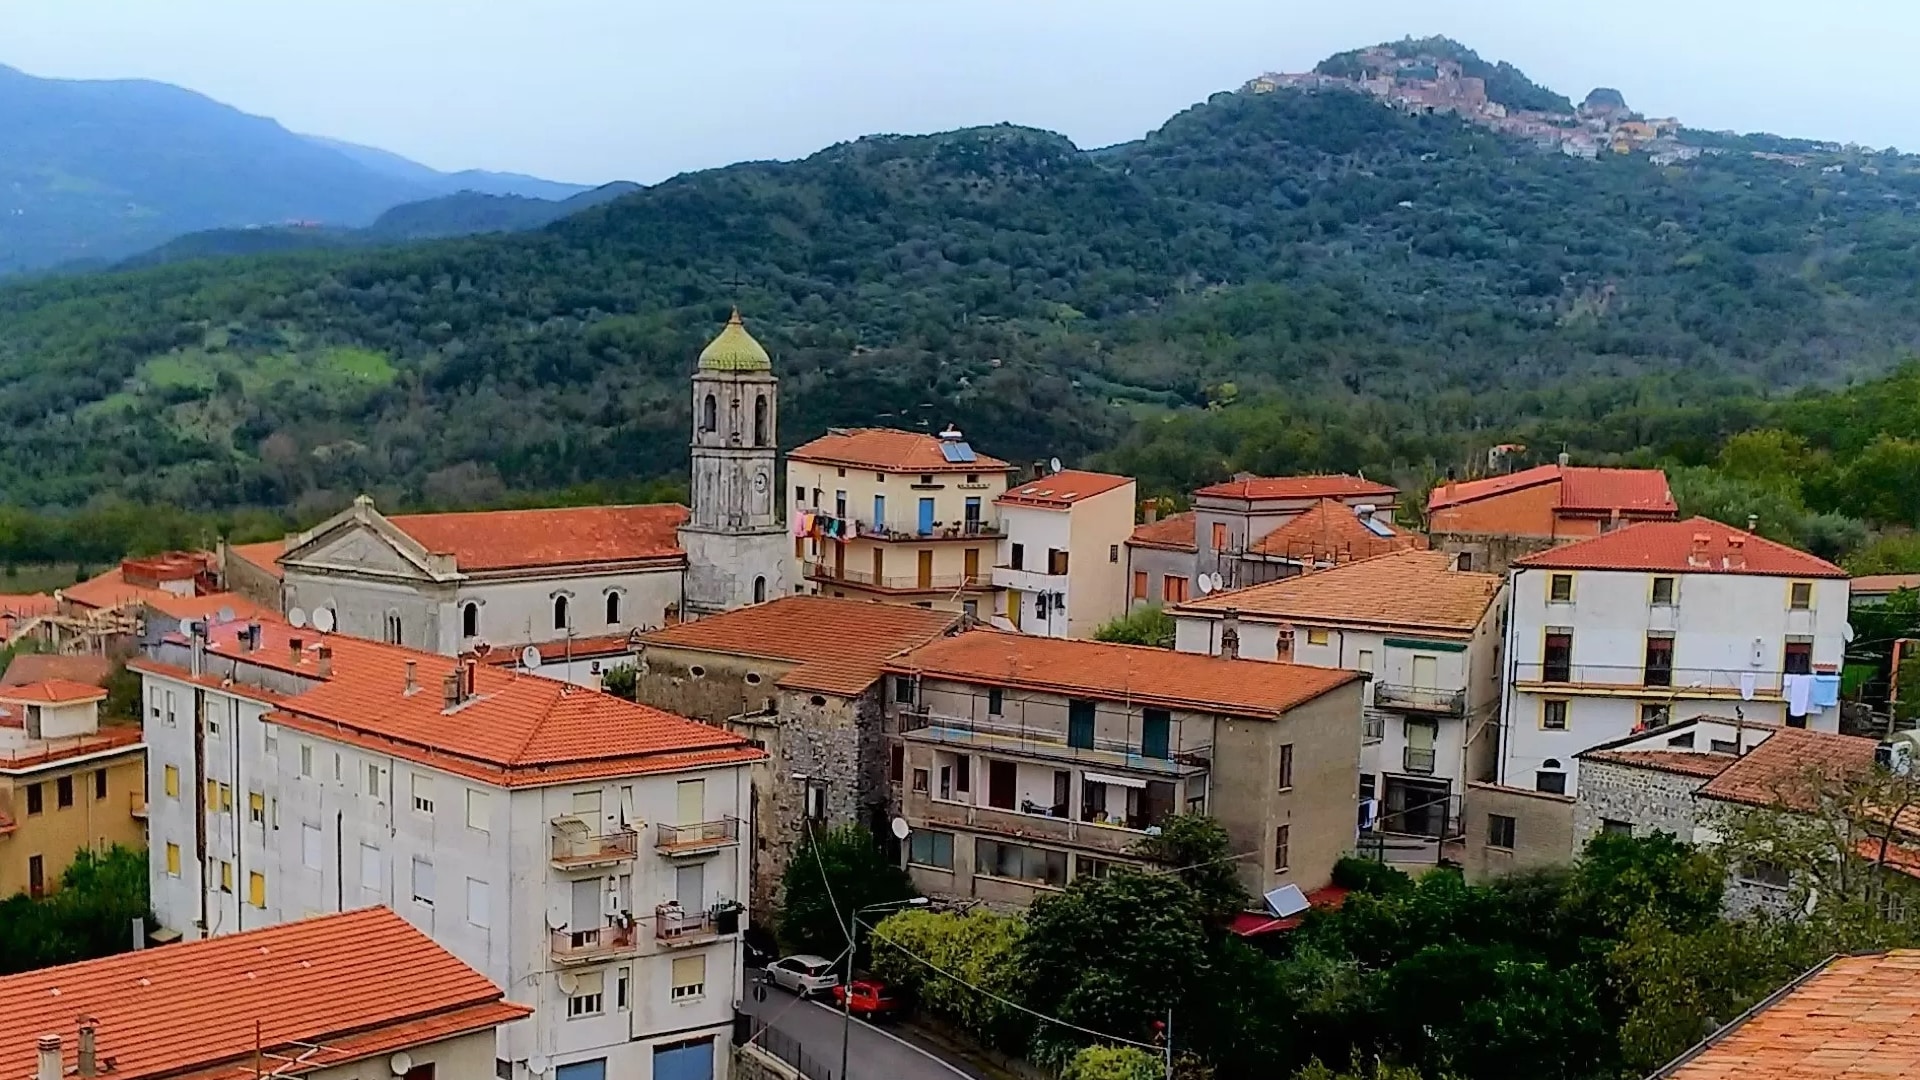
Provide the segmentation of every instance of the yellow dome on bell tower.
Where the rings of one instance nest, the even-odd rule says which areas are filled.
[[[698,363],[699,369],[717,371],[770,371],[772,365],[768,352],[746,329],[737,306],[725,327],[700,353]]]

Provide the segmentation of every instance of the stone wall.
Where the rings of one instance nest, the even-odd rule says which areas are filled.
[[[1462,858],[1463,871],[1469,881],[1477,883],[1518,871],[1570,863],[1573,852],[1573,798],[1529,790],[1484,783],[1468,783],[1463,800],[1465,831]],[[1495,815],[1514,820],[1511,847],[1493,844],[1492,820]]]
[[[1470,558],[1469,569],[1476,572],[1504,574],[1514,560],[1551,548],[1562,542],[1548,537],[1517,536],[1480,533],[1439,531],[1428,534],[1431,549],[1457,554],[1466,553]]]
[[[1667,832],[1688,843],[1694,839],[1695,817],[1694,791],[1706,781],[1701,778],[1599,760],[1583,760],[1579,774],[1578,791],[1573,813],[1573,844],[1577,851],[1610,820],[1630,823],[1634,836],[1645,836],[1655,832]]]
[[[731,1080],[814,1080],[758,1046],[746,1045],[733,1048],[730,1075]]]

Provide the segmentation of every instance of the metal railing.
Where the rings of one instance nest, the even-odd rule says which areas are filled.
[[[1363,712],[1362,721],[1362,737],[1363,745],[1372,745],[1384,741],[1386,717],[1370,712]]]
[[[1689,691],[1720,695],[1738,695],[1749,687],[1754,694],[1776,697],[1782,692],[1783,671],[1747,668],[1721,669],[1630,665],[1550,663],[1519,663],[1514,666],[1514,682],[1599,688],[1650,688],[1682,694]]]
[[[886,541],[915,541],[954,540],[976,538],[997,539],[1006,535],[1002,523],[980,520],[967,520],[955,522],[935,522],[930,529],[900,528],[884,522],[878,523],[855,517],[837,517],[822,513],[819,518],[824,521],[838,521],[842,523],[841,536],[828,538],[848,539],[859,538]]]
[[[1113,855],[1124,855],[1149,833],[1145,830],[1164,821],[1171,808],[1158,815],[1139,813],[1128,816],[1121,825],[1088,818],[1089,808],[1082,807],[1080,820],[1063,813],[1065,808],[1034,808],[1025,810],[934,799],[917,792],[903,801],[908,818],[917,823],[971,829],[1007,837],[1077,845]]]
[[[656,826],[656,849],[663,854],[681,854],[735,845],[739,840],[739,819],[732,817],[725,817],[718,820],[680,825],[660,824]]]
[[[908,575],[875,575],[869,572],[848,569],[821,562],[810,561],[804,564],[804,575],[811,579],[893,591],[935,591],[961,589],[977,589],[990,587],[990,578],[984,574]]]
[[[1435,771],[1436,753],[1432,748],[1421,749],[1409,746],[1404,748],[1403,757],[1403,772],[1430,775]]]
[[[1209,744],[1198,744],[1182,748],[1169,748],[1165,755],[1147,755],[1140,744],[1096,735],[1085,745],[1072,745],[1067,729],[1055,729],[991,720],[983,720],[938,713],[915,707],[899,709],[897,724],[901,734],[930,729],[969,740],[975,737],[1008,739],[1045,748],[1048,753],[1071,756],[1076,750],[1123,756],[1132,762],[1158,762],[1200,768],[1209,767],[1213,747]]]
[[[731,911],[725,916],[716,911],[689,912],[672,905],[658,905],[654,917],[654,937],[657,942],[673,946],[686,946],[699,944],[724,934],[737,932],[739,915]]]
[[[555,961],[582,963],[632,952],[637,946],[638,935],[632,925],[610,924],[604,926],[582,930],[555,930],[550,932],[550,952]]]
[[[595,835],[573,834],[558,830],[552,839],[551,862],[557,866],[584,864],[631,859],[637,855],[638,837],[634,830],[622,830],[617,832]]]
[[[1375,683],[1373,688],[1375,707],[1436,713],[1455,717],[1464,716],[1466,696],[1464,690],[1452,691],[1387,683]]]
[[[799,1072],[801,1080],[834,1080],[833,1070],[805,1051],[799,1039],[754,1017],[751,1023],[751,1032],[748,1043],[778,1059]]]

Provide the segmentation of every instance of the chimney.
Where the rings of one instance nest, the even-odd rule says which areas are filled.
[[[37,1041],[37,1068],[34,1080],[63,1080],[64,1074],[61,1051],[61,1037],[57,1034],[47,1034],[39,1037]]]
[[[416,678],[417,661],[407,660],[404,666],[405,678],[404,693],[409,696],[417,692],[418,688]]]
[[[1744,549],[1745,537],[1734,535],[1727,538],[1728,553],[1725,560],[1725,566],[1729,569],[1744,569],[1746,565]]]
[[[207,627],[205,622],[196,620],[189,623],[190,649],[190,673],[197,677],[203,673],[207,640]]]
[[[1707,553],[1711,540],[1710,536],[1705,533],[1696,533],[1692,535],[1689,558],[1689,565],[1696,566],[1705,566],[1707,559]]]
[[[1757,530],[1758,518],[1757,514],[1750,513],[1747,517],[1747,532],[1752,533]]]
[[[317,662],[318,674],[324,677],[331,676],[332,670],[333,650],[329,645],[323,644],[317,648]]]
[[[95,1021],[90,1017],[83,1017],[80,1021],[78,1032],[78,1076],[82,1078],[92,1078],[97,1076],[95,1034]]]
[[[297,667],[302,661],[305,641],[298,637],[294,637],[289,640],[289,662]]]
[[[464,662],[463,667],[461,691],[461,699],[465,700],[477,695],[477,677],[478,661],[469,656]]]
[[[1158,499],[1148,499],[1142,505],[1143,524],[1152,524],[1158,520],[1160,508]]]
[[[1220,654],[1224,659],[1239,660],[1240,639],[1238,613],[1236,608],[1228,608],[1223,619],[1220,646]]]
[[[459,670],[455,669],[447,674],[443,679],[443,696],[444,708],[450,710],[461,703],[461,678]]]
[[[1563,451],[1557,456],[1557,464],[1562,469],[1567,468],[1570,464],[1570,456],[1567,452]]]
[[[246,652],[256,651],[260,644],[262,628],[260,623],[256,621],[247,624],[243,636],[243,646]]]
[[[1043,461],[1033,461],[1031,465],[1031,480],[1041,480],[1045,478],[1047,474],[1046,469],[1046,463]]]

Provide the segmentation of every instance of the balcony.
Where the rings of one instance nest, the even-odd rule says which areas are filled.
[[[656,906],[654,936],[657,943],[668,948],[683,948],[702,945],[739,931],[740,911],[737,905],[726,905],[707,912],[686,912],[673,903]]]
[[[1748,668],[1716,669],[1634,665],[1602,665],[1559,663],[1522,663],[1514,665],[1515,688],[1531,692],[1580,696],[1607,696],[1681,698],[1749,699],[1776,703],[1782,701],[1783,672]]]
[[[976,720],[912,708],[898,710],[891,720],[893,729],[918,741],[998,751],[1007,754],[1051,761],[1072,760],[1087,764],[1174,776],[1206,771],[1211,766],[1212,744],[1197,744],[1171,750],[1166,757],[1147,757],[1139,744],[1097,736],[1089,746],[1069,745],[1066,731],[995,720]]]
[[[1452,717],[1463,717],[1466,709],[1464,689],[1453,691],[1388,683],[1374,683],[1374,706],[1382,708]]]
[[[638,936],[635,927],[629,925],[612,924],[580,931],[556,930],[550,932],[550,953],[554,964],[571,965],[592,963],[633,954],[637,950]]]
[[[1418,775],[1430,775],[1435,772],[1436,752],[1431,748],[1422,749],[1409,746],[1404,748],[1403,757],[1403,772]]]
[[[998,522],[979,520],[951,522],[934,522],[931,528],[923,531],[917,528],[900,528],[884,522],[880,523],[849,517],[836,518],[822,512],[818,520],[824,530],[827,522],[840,521],[840,535],[835,537],[824,531],[815,534],[832,539],[866,539],[884,542],[917,542],[998,540],[1005,535],[1004,527]]]
[[[905,797],[903,808],[910,822],[937,828],[960,828],[1010,838],[1069,845],[1104,855],[1126,855],[1146,835],[1147,820],[1139,819],[1136,828],[1079,820],[1049,813],[1024,813],[1014,810],[937,800],[922,792],[914,792]]]
[[[553,868],[561,870],[575,870],[609,866],[633,859],[637,856],[638,842],[637,832],[629,829],[603,834],[592,834],[582,819],[568,816],[554,819],[550,858]]]
[[[951,592],[961,590],[984,590],[992,587],[991,579],[979,574],[917,575],[890,575],[878,576],[863,571],[848,569],[821,562],[806,562],[803,568],[804,575],[810,580],[878,591],[909,593],[914,592]]]
[[[148,804],[144,792],[135,791],[129,793],[129,815],[136,820],[148,820]]]
[[[1386,717],[1379,713],[1368,710],[1363,712],[1362,723],[1362,745],[1375,745],[1380,743],[1384,740]]]
[[[658,853],[669,858],[707,855],[727,847],[737,846],[739,839],[739,819],[726,817],[718,820],[684,825],[660,824],[656,826],[655,848]]]
[[[993,585],[997,588],[1018,590],[1024,592],[1064,592],[1068,586],[1069,576],[1064,573],[1056,574],[1029,568],[1017,568],[1006,565],[995,565],[991,572]]]

